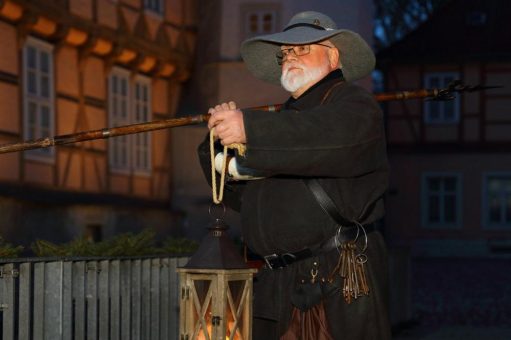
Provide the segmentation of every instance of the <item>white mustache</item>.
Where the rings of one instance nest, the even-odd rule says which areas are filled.
[[[304,68],[304,66],[297,62],[293,62],[291,63],[285,63],[282,72],[283,74],[287,74],[290,68],[298,68],[303,70]]]
[[[285,64],[282,70],[281,79],[281,85],[289,92],[294,92],[305,85],[314,83],[318,81],[326,75],[329,71],[327,65],[312,67],[312,68],[298,62],[291,62]],[[289,68],[297,68],[301,70],[301,72],[295,73],[289,73]]]

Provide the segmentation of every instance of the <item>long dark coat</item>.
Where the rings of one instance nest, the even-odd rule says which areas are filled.
[[[243,110],[247,151],[245,156],[237,158],[239,165],[264,172],[267,178],[251,181],[230,181],[226,186],[224,200],[230,207],[241,212],[243,238],[250,249],[261,256],[277,253],[293,252],[316,245],[333,236],[338,226],[321,208],[305,184],[304,178],[317,178],[344,218],[366,224],[378,221],[384,214],[382,197],[388,185],[388,169],[382,113],[373,96],[361,87],[343,81],[341,72],[335,70],[296,99],[290,98],[279,113]],[[387,312],[387,262],[385,245],[379,231],[369,234],[367,273],[371,292],[347,306],[340,293],[323,298],[330,331],[336,339],[390,339]],[[254,339],[278,339],[288,327],[292,308],[290,297],[292,291],[301,280],[309,280],[312,261],[318,261],[320,265],[320,277],[326,277],[337,262],[339,255],[336,249],[329,253],[298,262],[286,268],[278,270],[263,269],[256,278],[254,284]],[[203,142],[198,151],[206,176],[210,182],[209,142]]]

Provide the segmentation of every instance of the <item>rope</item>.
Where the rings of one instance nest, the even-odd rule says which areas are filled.
[[[221,171],[220,186],[219,191],[217,190],[216,177],[215,163],[214,142],[214,128],[212,128],[210,132],[210,145],[211,167],[212,189],[212,195],[214,204],[220,204],[223,199],[225,177],[227,170],[227,152],[228,148],[233,149],[237,149],[239,155],[244,156],[246,151],[246,145],[239,143],[234,143],[229,145],[224,146],[223,151],[224,156],[223,158]]]

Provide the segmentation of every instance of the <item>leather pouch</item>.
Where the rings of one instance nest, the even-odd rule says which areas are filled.
[[[291,295],[291,301],[293,305],[297,308],[302,311],[306,311],[310,309],[321,302],[323,295],[323,293],[320,282],[311,283],[311,282],[298,283]]]

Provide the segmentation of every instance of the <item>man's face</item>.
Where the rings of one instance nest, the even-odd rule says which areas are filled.
[[[313,44],[309,45],[310,51],[306,54],[302,55],[298,55],[293,51],[288,49],[296,46],[285,45],[281,46],[281,50],[288,53],[282,60],[282,68],[281,83],[283,87],[295,97],[297,97],[337,67],[337,60],[332,61],[329,49],[335,49],[331,43],[327,41],[320,43],[325,45]]]

